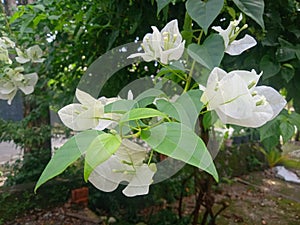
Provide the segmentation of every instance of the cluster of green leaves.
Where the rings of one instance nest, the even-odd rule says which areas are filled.
[[[280,145],[280,135],[282,138],[283,144],[288,142],[294,135],[297,127],[298,131],[300,128],[300,115],[294,112],[290,113],[288,111],[284,110],[280,115],[273,120],[269,122],[265,125],[263,127],[259,128],[260,135],[260,139],[265,147],[268,149],[272,149],[279,145]]]
[[[259,147],[259,149],[263,154],[266,158],[269,165],[271,167],[278,165],[284,165],[288,167],[295,168],[299,168],[299,161],[296,159],[294,159],[287,154],[281,151],[281,145],[288,143],[295,134],[296,130],[300,130],[300,115],[294,112],[288,112],[287,110],[283,110],[280,115],[273,120],[269,122],[259,129],[260,139],[265,149]]]
[[[300,71],[300,47],[299,43],[300,39],[300,29],[299,24],[300,20],[299,7],[299,2],[294,0],[289,0],[287,1],[266,1],[266,10],[265,14],[266,32],[261,41],[263,47],[261,50],[261,57],[259,57],[259,62],[260,69],[264,71],[263,82],[267,84],[272,85],[279,89],[285,88],[287,92],[287,99],[293,101],[293,105],[298,113],[300,112],[300,102],[299,98],[300,84],[300,79],[297,75]]]

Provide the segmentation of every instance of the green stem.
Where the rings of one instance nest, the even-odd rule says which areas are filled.
[[[185,87],[183,92],[187,92],[189,89],[191,82],[193,73],[195,66],[196,61],[194,60],[193,59],[192,65],[190,71],[188,75],[188,77],[186,81]],[[203,30],[202,29],[197,40],[197,44],[199,45],[203,34]]]
[[[14,36],[11,30],[9,22],[7,16],[4,5],[3,4],[1,0],[0,4],[1,10],[3,13],[4,18],[6,26],[7,29],[10,35],[10,36]]]
[[[166,68],[172,72],[172,73],[178,77],[183,80],[187,79],[180,74],[175,71],[177,70],[172,69],[170,66],[166,65],[160,63],[160,65]],[[156,76],[159,77],[161,76]]]
[[[151,162],[153,156],[153,152],[154,152],[152,148],[150,154],[149,159],[147,165],[149,166]]]
[[[138,138],[140,136],[142,128],[141,130],[140,126],[138,129],[138,132],[133,134],[122,136],[120,137],[125,138]]]

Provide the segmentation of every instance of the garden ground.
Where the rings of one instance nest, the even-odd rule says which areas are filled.
[[[266,170],[262,172],[254,172],[244,176],[234,178],[227,183],[220,184],[215,195],[217,201],[229,205],[219,216],[217,220],[217,225],[229,225],[233,224],[252,225],[266,224],[275,225],[295,225],[299,224],[300,218],[300,185],[283,181],[275,176],[274,170]],[[37,225],[48,224],[60,224],[79,225],[108,224],[108,222],[118,224],[129,224],[124,221],[120,221],[106,215],[97,215],[89,209],[80,207],[72,204],[69,201],[64,204],[48,210],[35,209],[20,217],[10,222],[5,223],[6,225],[15,224]],[[191,213],[194,199],[192,196],[184,199],[185,214]],[[158,210],[142,210],[144,218],[155,215],[148,214]],[[164,209],[159,210],[171,210],[176,208],[176,204],[164,205]],[[141,219],[141,224],[151,224]],[[219,206],[217,204],[214,210],[218,210]]]

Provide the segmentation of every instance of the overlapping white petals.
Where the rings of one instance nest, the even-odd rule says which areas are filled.
[[[265,86],[256,87],[258,81],[261,75],[256,73],[253,69],[251,72],[241,70],[233,71],[227,74],[226,72],[219,68],[214,68],[208,79],[206,88],[202,86],[203,94],[200,100],[206,105],[208,110],[215,110],[221,121],[226,124],[234,124],[247,127],[257,127],[261,126],[272,119],[279,114],[286,104],[285,99],[273,88]]]
[[[3,49],[13,48],[15,47],[15,43],[7,37],[0,37],[0,47],[5,48]]]
[[[35,63],[42,63],[45,59],[46,58],[42,58],[43,54],[42,49],[37,45],[35,45],[26,49],[24,53],[19,49],[17,47],[16,50],[18,56],[15,58],[17,62],[21,63],[22,64],[26,63],[30,61],[31,61]]]
[[[38,75],[35,73],[27,74],[23,75],[22,73],[25,69],[22,67],[16,67],[15,69],[11,69],[11,68],[6,69],[5,74],[0,80],[0,99],[7,100],[10,105],[12,101],[17,92],[19,88],[23,93],[27,95],[32,93],[34,91],[34,87],[36,84],[38,80]]]
[[[145,160],[147,154],[147,150],[139,145],[127,139],[123,139],[120,148],[116,152],[116,153],[103,163],[96,167],[94,171],[90,174],[89,180],[95,187],[103,191],[108,192],[114,191],[122,181],[128,183],[126,187],[123,191],[123,194],[130,197],[147,194],[149,191],[149,186],[153,181],[152,179],[156,171],[156,167],[153,163],[149,165],[142,162]]]
[[[94,128],[92,129],[103,130],[107,128],[112,128],[112,124],[116,124],[115,120],[118,120],[120,117],[120,115],[113,113],[104,113],[104,106],[119,99],[117,98],[108,98],[102,97],[99,99],[94,98],[90,95],[76,88],[76,98],[81,103],[74,103],[66,106],[59,110],[58,114],[64,124],[68,127],[76,131],[80,131],[89,129]]]
[[[156,26],[152,26],[153,33],[149,33],[144,36],[142,46],[144,50],[144,53],[136,53],[129,56],[128,58],[142,57],[147,62],[155,60],[159,60],[162,64],[168,64],[168,62],[172,60],[176,60],[180,59],[183,53],[184,49],[185,41],[182,41],[182,37],[179,31],[178,26],[178,20],[173,20],[166,25],[160,33]]]
[[[224,30],[219,26],[215,26],[211,28],[215,30],[216,31],[223,37],[225,46],[225,52],[229,54],[230,55],[239,55],[246,50],[256,45],[257,43],[255,39],[249,35],[246,34],[242,39],[236,40],[235,40],[238,35],[241,31],[247,27],[247,25],[244,25],[244,27],[240,28],[238,26],[242,19],[242,15],[241,13],[238,20],[231,21],[228,27]]]

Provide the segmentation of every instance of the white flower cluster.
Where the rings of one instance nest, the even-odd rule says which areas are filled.
[[[9,68],[8,68],[3,72],[5,72],[4,76],[0,79],[0,99],[8,100],[8,104],[11,104],[12,101],[17,92],[19,88],[23,93],[27,95],[33,92],[38,79],[38,75],[36,73],[32,73],[23,75],[22,73],[25,69],[22,67],[17,67],[13,69]]]
[[[7,37],[0,37],[0,62],[2,66],[0,73],[0,99],[7,100],[10,105],[19,88],[26,95],[30,94],[34,91],[34,87],[37,83],[38,77],[37,73],[22,74],[25,70],[23,66],[12,67],[13,60],[10,57],[10,51],[14,49],[18,55],[15,59],[17,63],[23,64],[28,62],[39,63],[43,62],[45,59],[41,58],[42,56],[42,51],[38,45],[34,45],[26,50],[26,53],[22,53],[20,49],[16,47],[15,43]]]
[[[243,17],[241,13],[238,20],[231,21],[228,27],[224,30],[219,26],[215,26],[211,28],[215,30],[216,31],[223,37],[225,46],[225,52],[229,54],[230,55],[239,55],[246,50],[256,45],[257,43],[255,39],[249,35],[247,33],[242,39],[236,40],[235,40],[240,32],[248,27],[246,23],[242,28],[238,27],[238,26],[241,21]]]
[[[104,113],[104,106],[119,99],[117,98],[107,98],[103,97],[97,100],[90,95],[76,88],[76,97],[79,103],[70,104],[64,107],[58,111],[58,114],[63,123],[68,127],[76,131],[80,131],[89,129],[93,128],[99,130],[103,130],[107,128],[112,128],[115,123],[114,120],[119,120],[119,114],[113,113]]]
[[[156,170],[155,164],[148,165],[142,162],[146,159],[148,150],[145,148],[127,139],[123,139],[120,147],[110,158],[95,168],[88,180],[95,185],[100,190],[108,192],[115,190],[122,181],[129,182],[123,193],[127,196],[133,196],[147,194],[149,189],[149,186],[152,182],[152,178]],[[104,113],[104,106],[120,99],[119,97],[115,98],[110,98],[102,97],[98,99],[93,98],[92,96],[78,89],[76,91],[76,97],[79,102],[68,105],[59,110],[58,114],[63,123],[68,127],[76,131],[81,131],[89,129],[101,130],[108,129],[113,129],[117,124],[121,117],[121,114],[113,113]],[[128,96],[129,101],[133,98],[131,91],[129,91]]]
[[[136,53],[129,56],[128,58],[142,57],[146,62],[157,60],[164,64],[168,64],[168,62],[172,60],[176,60],[180,59],[183,53],[184,49],[185,41],[182,41],[182,37],[179,31],[178,26],[178,20],[173,20],[166,25],[160,33],[156,26],[152,26],[153,33],[149,33],[144,36],[142,46],[145,53]]]
[[[286,104],[285,99],[273,88],[266,86],[256,86],[261,74],[259,76],[253,69],[251,72],[242,70],[238,70],[227,73],[223,70],[219,68],[214,68],[208,79],[206,87],[200,86],[200,87],[204,92],[201,98],[202,102],[207,105],[207,110],[215,110],[221,121],[225,124],[234,124],[247,127],[258,127],[273,119],[283,109]]]
[[[108,192],[114,191],[118,187],[119,183],[124,182],[128,182],[127,187],[123,190],[123,194],[129,197],[132,197],[138,195],[143,195],[149,193],[149,186],[153,181],[153,177],[157,169],[155,163],[152,163],[148,165],[143,162],[147,156],[147,150],[141,146],[127,139],[123,139],[121,145],[115,154],[111,156],[108,160],[96,167],[90,176],[89,180],[94,186],[103,191]]]

